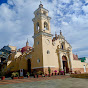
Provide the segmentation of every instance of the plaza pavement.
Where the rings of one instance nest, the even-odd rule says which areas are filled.
[[[39,78],[29,78],[21,79],[9,80],[5,80],[1,81],[0,79],[0,88],[88,88],[88,79],[73,78],[70,78],[70,76],[64,76],[60,75],[62,76],[56,76]]]

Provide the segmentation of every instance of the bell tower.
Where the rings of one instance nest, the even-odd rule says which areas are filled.
[[[32,66],[34,70],[35,69],[42,69],[43,73],[44,72],[44,68],[47,67],[47,69],[49,65],[47,60],[49,59],[49,55],[47,54],[50,54],[50,48],[52,48],[52,38],[53,34],[52,36],[50,26],[50,21],[51,17],[48,16],[49,11],[47,9],[43,8],[43,4],[42,6],[41,2],[38,9],[34,11],[34,14],[35,16],[32,20],[34,24],[34,37],[33,35],[34,41],[34,52],[33,56],[34,60],[33,58],[34,65]]]
[[[49,11],[42,7],[44,6],[41,4],[40,4],[38,9],[35,11],[34,12],[35,18],[33,18],[34,26],[34,34],[36,34],[40,32],[42,32],[51,33],[50,26],[50,21],[51,17],[48,16],[48,13]]]

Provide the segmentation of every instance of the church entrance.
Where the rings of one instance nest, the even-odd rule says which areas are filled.
[[[68,63],[67,60],[66,56],[62,56],[63,66],[64,71],[67,73],[69,73]]]
[[[31,75],[31,61],[32,60],[28,59],[28,71]]]

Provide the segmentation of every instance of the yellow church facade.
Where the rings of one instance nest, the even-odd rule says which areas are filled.
[[[19,53],[22,51],[17,52],[17,54],[11,54],[9,57],[7,67],[6,66],[5,71],[9,72],[20,71],[18,70],[23,69],[27,72],[28,70],[31,73],[35,71],[37,71],[35,72],[41,71],[45,73],[43,74],[48,73],[48,68],[52,69],[51,70],[51,74],[52,73],[56,70],[58,71],[56,72],[65,71],[67,73],[77,71],[84,72],[88,72],[88,67],[86,63],[84,62],[82,62],[78,60],[74,60],[73,57],[72,49],[71,45],[67,42],[61,31],[59,35],[55,34],[55,36],[54,38],[51,32],[50,23],[51,16],[50,18],[48,15],[49,11],[47,9],[43,8],[43,6],[44,5],[40,4],[38,9],[34,11],[34,14],[35,16],[32,20],[34,24],[34,36],[33,34],[34,42],[34,47],[33,45],[32,49],[28,46],[28,42],[27,40],[26,47],[24,47],[22,53]],[[27,52],[23,52],[26,48]]]
[[[40,70],[40,69],[45,73],[49,72],[48,71],[48,67],[50,67],[52,71],[50,72],[54,72],[54,70],[61,71],[65,70],[67,73],[71,71],[80,70],[82,72],[84,72],[84,65],[86,66],[86,70],[88,70],[88,67],[85,65],[87,64],[80,61],[73,60],[72,48],[70,44],[67,42],[62,34],[61,30],[60,33],[60,35],[55,34],[55,37],[52,39],[53,34],[52,36],[50,26],[50,21],[51,17],[48,16],[48,12],[50,12],[44,8],[42,4],[40,4],[38,9],[34,12],[35,17],[33,18],[34,26],[34,34],[33,39],[34,37],[34,49],[32,61],[35,62],[32,65],[32,69]]]

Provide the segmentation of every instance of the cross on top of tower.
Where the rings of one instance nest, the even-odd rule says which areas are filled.
[[[60,29],[60,35],[62,35],[62,31]]]
[[[43,8],[42,2],[40,0],[40,3],[39,8]]]
[[[41,0],[40,3],[41,4],[42,4]]]

